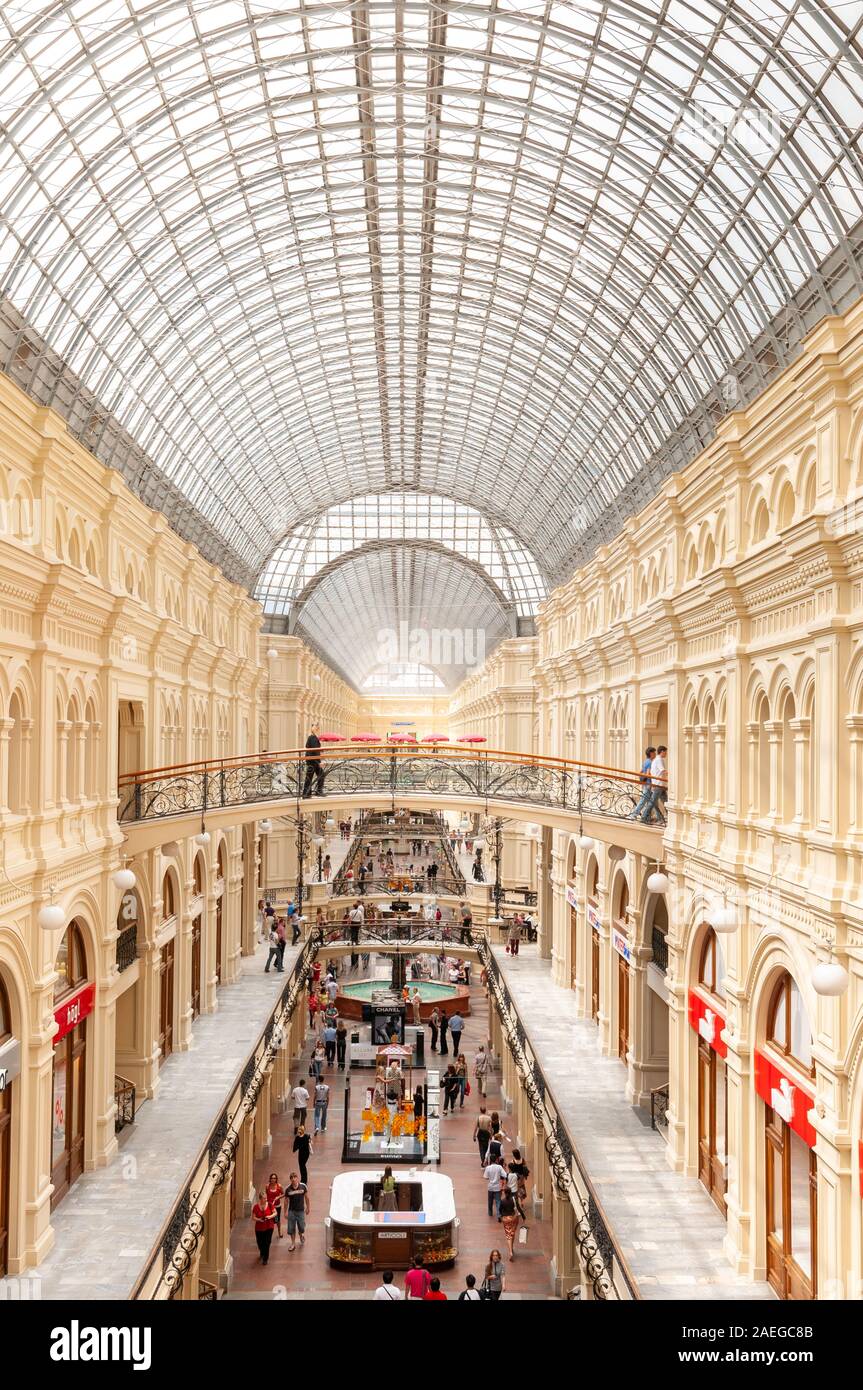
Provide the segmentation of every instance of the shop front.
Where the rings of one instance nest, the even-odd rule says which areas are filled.
[[[20,1072],[21,1049],[19,1040],[13,1035],[10,1002],[4,982],[0,976],[0,1278],[8,1272],[11,1210],[12,1129],[15,1082]]]
[[[630,965],[631,951],[622,923],[612,929],[612,944],[617,957],[618,975],[618,1056],[625,1064],[629,1048],[630,995],[631,973]]]
[[[690,990],[688,1004],[689,1022],[697,1037],[698,1101],[698,1177],[723,1216],[726,1212],[727,1170],[727,1103],[726,1066],[727,1046],[722,1037],[726,1022],[724,1003],[724,963],[720,942],[712,928],[708,928],[700,954],[697,987]]]
[[[66,932],[56,964],[60,977],[55,987],[55,1004],[54,1017],[59,1029],[54,1037],[52,1119],[52,1208],[56,1207],[84,1170],[87,1054],[87,1021],[95,1003],[95,985],[87,980],[87,968],[83,934],[76,922],[72,922]]]

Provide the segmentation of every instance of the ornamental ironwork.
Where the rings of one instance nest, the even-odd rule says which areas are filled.
[[[417,752],[362,751],[334,746],[323,755],[324,795],[334,797],[381,793],[393,796],[425,793],[432,797],[456,797],[483,801],[508,801],[585,815],[629,819],[643,791],[639,776],[557,759],[529,758],[516,754],[439,749]],[[121,779],[118,815],[121,821],[140,821],[193,812],[204,816],[209,809],[302,798],[306,756],[292,752],[138,773]]]

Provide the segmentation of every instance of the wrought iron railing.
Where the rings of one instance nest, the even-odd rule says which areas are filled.
[[[322,754],[325,794],[333,797],[383,793],[395,799],[400,795],[416,794],[535,805],[579,814],[629,819],[643,789],[639,775],[561,759],[516,754],[502,751],[436,746],[428,751],[409,748],[358,751],[353,745],[333,745]],[[139,821],[192,812],[206,814],[208,809],[301,798],[306,764],[305,752],[292,751],[197,763],[130,774],[120,779],[118,816],[121,821]]]
[[[546,1134],[545,1145],[555,1183],[561,1195],[569,1198],[576,1215],[575,1233],[581,1259],[597,1299],[606,1301],[609,1297],[640,1299],[640,1293],[621,1250],[611,1233],[600,1202],[557,1105],[540,1063],[529,1043],[527,1033],[497,960],[483,935],[477,934],[475,941],[498,1012],[503,1032],[533,1115]]]
[[[199,1277],[198,1286],[198,1301],[218,1301],[218,1297],[219,1291],[217,1286]]]
[[[366,877],[362,882],[356,874],[353,879],[346,879],[339,883],[332,881],[331,897],[352,897],[374,894],[382,894],[392,896],[407,896],[417,894],[441,894],[447,896],[461,897],[465,890],[464,879],[459,882],[448,877],[437,876],[431,881],[424,874],[412,876],[397,871],[380,877]]]
[[[134,923],[122,931],[116,940],[116,963],[119,971],[122,972],[131,966],[137,959],[137,924]]]
[[[434,819],[436,824],[440,843],[449,871],[448,877],[455,883],[460,885],[457,891],[464,894],[466,887],[466,881],[459,864],[449,838],[449,830],[441,813],[435,813]]]
[[[114,1089],[115,1117],[115,1133],[119,1133],[126,1125],[134,1123],[136,1111],[136,1089],[133,1083],[125,1078],[115,1074]]]
[[[669,1106],[669,1083],[664,1084],[651,1090],[651,1128],[660,1132],[663,1136],[667,1138],[667,1113]]]
[[[359,929],[355,943],[351,935],[351,924],[343,922],[327,923],[323,930],[322,948],[340,944],[358,945],[362,949],[368,949],[377,944],[416,943],[436,943],[442,947],[456,945],[470,946],[474,944],[471,929],[460,925],[418,921],[413,917],[395,916],[385,921],[379,920],[371,924],[364,923]]]
[[[652,960],[663,973],[667,972],[668,962],[668,945],[666,935],[658,928],[654,926],[652,930]]]
[[[176,1297],[192,1264],[205,1229],[203,1193],[223,1185],[231,1173],[243,1125],[256,1106],[261,1089],[286,1035],[287,1026],[298,1004],[304,999],[309,969],[321,946],[321,934],[315,931],[304,945],[267,1023],[252,1049],[239,1079],[240,1099],[233,1111],[227,1105],[216,1120],[189,1171],[185,1185],[166,1220],[130,1295],[131,1301],[141,1297],[142,1289],[150,1286],[152,1273],[159,1267],[160,1277],[145,1297],[153,1301]],[[210,1166],[204,1184],[192,1185],[205,1158]]]

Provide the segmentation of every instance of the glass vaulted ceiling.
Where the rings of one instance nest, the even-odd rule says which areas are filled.
[[[643,473],[647,461],[807,282],[829,313],[832,281],[818,270],[831,251],[850,255],[848,234],[863,212],[859,134],[863,104],[860,0],[661,0],[543,3],[538,0],[477,0],[473,3],[214,3],[210,0],[9,0],[0,13],[0,291],[175,485],[167,515],[194,506],[234,562],[256,575],[287,533],[351,497],[415,491],[451,497],[512,530],[553,577],[565,573],[586,532]]]

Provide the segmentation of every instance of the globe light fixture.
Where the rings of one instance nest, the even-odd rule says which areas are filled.
[[[730,934],[737,930],[738,924],[737,914],[734,909],[725,902],[715,904],[707,913],[707,920],[717,934]]]
[[[653,894],[660,895],[667,893],[670,883],[667,875],[662,871],[658,869],[649,875],[646,882],[646,886],[649,892]]]
[[[135,873],[125,865],[112,875],[112,880],[115,886],[119,891],[124,893],[130,891],[135,888],[137,880]]]
[[[40,928],[47,931],[58,931],[66,925],[66,915],[63,909],[53,901],[55,889],[51,888],[51,901],[40,909],[37,917],[37,921]]]
[[[844,994],[848,988],[850,982],[848,972],[837,961],[831,961],[818,963],[814,968],[811,975],[811,981],[814,991],[821,996],[828,997],[838,997]]]
[[[210,843],[211,837],[208,831],[203,829],[194,836],[195,843],[202,847],[206,847]]]
[[[577,843],[579,849],[586,852],[593,849],[595,845],[595,839],[589,835],[583,833],[578,836]]]
[[[258,830],[260,835],[268,835],[272,829],[272,821],[268,818],[263,818],[258,824]]]

